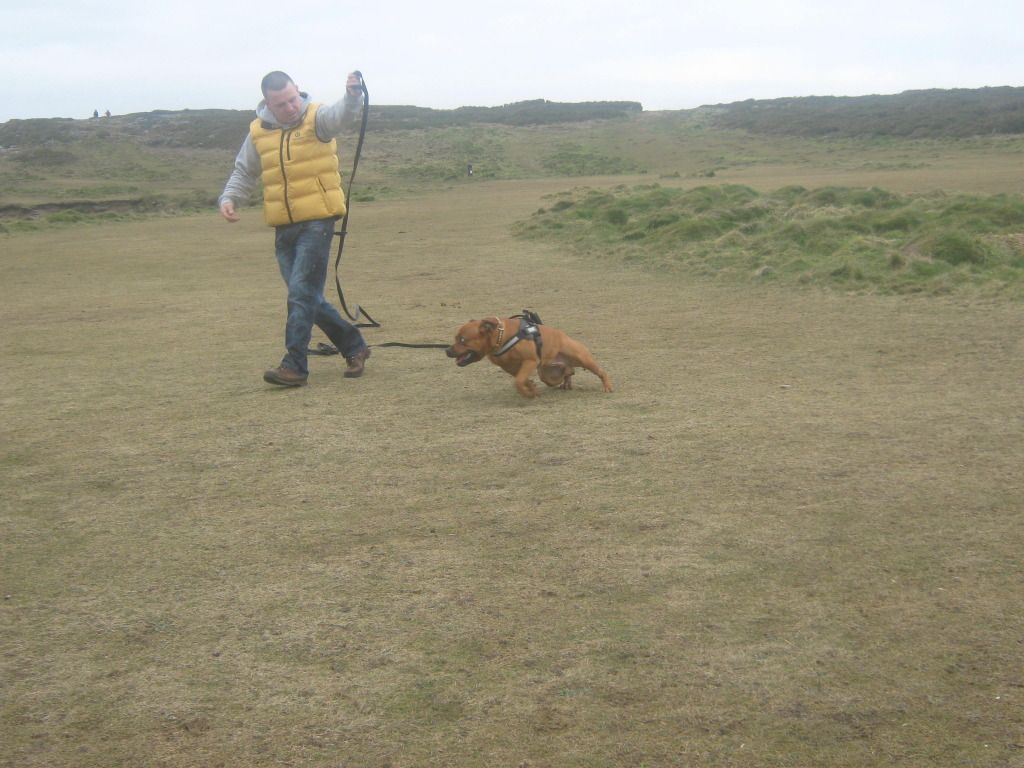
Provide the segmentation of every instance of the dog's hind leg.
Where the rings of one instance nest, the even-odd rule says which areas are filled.
[[[570,339],[567,339],[563,347],[567,358],[574,365],[579,365],[600,378],[602,382],[604,391],[609,392],[613,391],[612,387],[612,383],[608,375],[599,365],[596,360],[586,347],[580,343]]]

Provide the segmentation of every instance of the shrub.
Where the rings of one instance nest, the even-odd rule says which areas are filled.
[[[946,232],[936,236],[927,243],[924,250],[934,258],[955,265],[966,263],[977,264],[983,263],[987,257],[987,250],[985,246],[973,238],[958,232]]]
[[[629,216],[627,212],[620,208],[612,208],[606,212],[606,219],[611,223],[617,226],[623,226],[628,222]]]

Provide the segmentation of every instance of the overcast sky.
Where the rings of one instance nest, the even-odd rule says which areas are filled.
[[[893,93],[911,89],[1024,85],[1024,0],[927,1],[727,0],[700,3],[683,0],[524,0],[489,4],[485,0],[391,1],[217,2],[210,0],[3,0],[0,14],[0,118],[61,117],[87,118],[96,109],[117,114],[190,108],[250,109],[259,101],[259,81],[268,70],[282,69],[315,98],[332,101],[341,95],[348,70],[363,71],[372,103],[429,107],[490,106],[537,98],[569,102],[604,100],[640,101],[647,110],[685,109],[707,104],[787,96]]]

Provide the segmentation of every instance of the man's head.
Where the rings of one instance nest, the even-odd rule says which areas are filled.
[[[303,98],[289,75],[280,71],[274,71],[267,74],[261,82],[261,88],[268,107],[278,122],[284,125],[289,125],[298,121],[302,113]]]

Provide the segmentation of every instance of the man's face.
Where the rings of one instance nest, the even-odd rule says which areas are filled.
[[[266,103],[277,121],[282,124],[289,125],[296,122],[301,115],[302,107],[302,98],[294,83],[289,82],[282,90],[268,90],[266,94]]]

